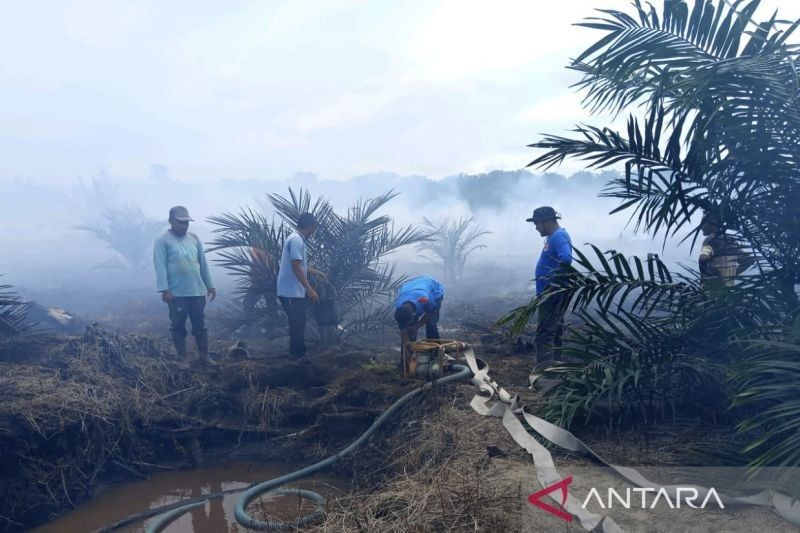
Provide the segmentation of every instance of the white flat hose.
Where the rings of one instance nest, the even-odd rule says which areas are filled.
[[[556,470],[551,453],[528,432],[529,428],[548,441],[562,448],[588,455],[609,468],[635,486],[659,490],[664,489],[673,501],[681,498],[676,485],[661,485],[648,480],[633,468],[610,464],[570,432],[528,412],[518,404],[518,396],[513,396],[491,379],[488,366],[482,361],[480,366],[473,350],[469,348],[464,353],[464,357],[473,374],[472,382],[479,390],[469,404],[480,415],[502,418],[503,425],[518,444],[532,455],[537,478],[543,488],[563,480]],[[765,490],[754,495],[743,497],[734,497],[718,494],[724,504],[754,505],[773,508],[780,516],[792,524],[800,526],[800,502],[785,494],[770,490]],[[562,508],[577,519],[585,530],[613,533],[622,531],[610,517],[603,517],[582,507],[578,501],[568,495]],[[680,488],[695,488],[702,499],[711,491],[707,487],[681,485]],[[547,494],[561,506],[561,493],[555,490]],[[522,421],[517,415],[522,414]]]

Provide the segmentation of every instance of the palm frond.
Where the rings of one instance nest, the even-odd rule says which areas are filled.
[[[25,301],[16,293],[11,285],[0,285],[0,336],[17,334],[29,329],[32,325],[27,322],[26,316],[31,304]]]
[[[718,365],[687,350],[686,325],[666,317],[640,317],[625,311],[617,313],[593,313],[581,311],[581,327],[570,328],[568,340],[561,352],[564,361],[545,370],[546,376],[558,379],[560,383],[548,392],[545,415],[562,426],[568,426],[579,416],[590,418],[599,414],[611,426],[649,423],[669,417],[674,418],[689,404],[694,407],[699,387],[719,390]],[[724,405],[716,402],[712,407],[722,412]]]
[[[589,245],[595,256],[596,264],[577,248],[572,249],[575,256],[574,265],[563,265],[561,270],[554,278],[560,289],[533,298],[529,304],[515,309],[497,321],[497,326],[511,325],[512,335],[521,333],[545,299],[557,295],[564,295],[570,307],[576,311],[585,311],[589,309],[597,309],[603,313],[626,310],[639,313],[646,317],[655,313],[674,312],[696,304],[703,299],[703,293],[697,281],[687,276],[674,276],[656,254],[649,254],[645,261],[635,255],[629,258],[613,250],[605,252],[593,245]]]
[[[750,466],[756,469],[763,467],[795,467],[800,457],[800,345],[777,341],[758,340],[742,342],[748,355],[732,368],[731,381],[735,388],[733,403],[734,407],[749,408],[750,415],[739,423],[739,430],[745,433],[758,435],[742,451],[746,454],[755,454]],[[797,479],[793,479],[796,496],[800,494]]]
[[[587,89],[586,103],[593,111],[618,110],[650,99],[656,94],[663,93],[667,96],[674,96],[673,86],[690,77],[694,71],[714,64],[770,51],[776,53],[795,28],[791,27],[784,33],[777,29],[775,18],[760,24],[755,23],[752,18],[761,1],[757,0],[749,2],[739,9],[740,1],[729,7],[722,2],[715,4],[705,0],[696,0],[691,8],[683,1],[665,1],[661,16],[651,4],[647,9],[635,0],[636,17],[614,10],[598,10],[602,16],[592,17],[577,25],[602,31],[606,34],[573,61],[570,67],[584,74],[577,87]],[[748,33],[747,26],[757,26],[757,31]]]

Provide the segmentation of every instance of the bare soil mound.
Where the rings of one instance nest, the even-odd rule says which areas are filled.
[[[166,467],[191,467],[234,447],[261,442],[259,454],[304,462],[360,432],[393,400],[414,386],[372,360],[369,352],[335,350],[315,355],[300,363],[280,358],[255,357],[246,359],[222,358],[219,366],[200,366],[178,361],[166,342],[139,335],[118,333],[91,326],[79,337],[35,335],[4,344],[0,353],[0,513],[0,525],[11,530],[27,528],[47,520],[91,497],[105,482],[145,476],[148,471]]]

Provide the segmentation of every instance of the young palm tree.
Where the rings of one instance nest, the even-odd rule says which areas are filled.
[[[237,214],[227,213],[209,218],[210,222],[218,227],[212,232],[216,235],[208,251],[219,251],[218,263],[229,270],[236,278],[237,291],[241,296],[241,306],[230,304],[228,317],[230,330],[236,330],[242,327],[256,328],[268,332],[277,321],[278,312],[277,297],[277,276],[279,260],[284,239],[291,233],[291,227],[268,218],[246,207]],[[260,254],[253,251],[260,250]]]
[[[457,219],[444,217],[437,222],[433,222],[427,218],[423,218],[423,226],[428,232],[427,239],[416,245],[419,251],[430,252],[434,257],[421,255],[425,259],[442,265],[445,281],[457,281],[461,280],[467,257],[475,251],[486,247],[486,245],[476,243],[481,237],[490,233],[481,229],[478,225],[473,226],[473,217],[464,217]]]
[[[75,228],[88,233],[105,243],[107,247],[116,253],[116,258],[100,265],[96,268],[124,268],[134,271],[138,271],[151,267],[153,241],[160,232],[164,230],[165,223],[154,220],[145,216],[141,207],[131,204],[127,204],[119,208],[109,208],[102,213],[99,221],[92,223],[84,223]]]
[[[779,387],[776,378],[800,381],[797,342],[785,333],[799,311],[796,287],[800,282],[800,108],[796,44],[788,42],[800,21],[788,25],[774,16],[760,23],[752,19],[760,1],[734,2],[665,0],[660,10],[636,0],[631,14],[609,9],[579,25],[601,32],[602,36],[569,66],[583,75],[578,87],[586,91],[585,103],[591,111],[642,110],[628,118],[626,131],[585,125],[577,126],[573,137],[549,135],[530,146],[546,151],[530,164],[547,169],[569,157],[585,160],[592,169],[623,165],[625,175],[609,182],[604,195],[621,200],[616,212],[629,212],[634,231],[644,231],[665,240],[678,236],[695,241],[697,214],[706,210],[722,221],[723,230],[748,246],[756,264],[750,275],[741,276],[733,288],[702,288],[691,273],[681,280],[658,263],[628,260],[614,253],[598,254],[598,268],[581,256],[578,270],[565,274],[565,289],[582,322],[583,336],[575,335],[568,351],[591,358],[591,363],[556,370],[571,377],[553,391],[551,409],[571,391],[588,399],[567,415],[596,407],[601,387],[617,387],[616,406],[628,407],[640,393],[666,391],[667,403],[687,391],[666,386],[680,381],[673,360],[652,367],[650,357],[664,346],[680,357],[678,362],[703,368],[707,379],[713,372],[707,364],[721,361],[734,392],[727,400],[748,407],[739,428],[757,436],[745,452],[755,465],[800,465],[800,398],[793,387]],[[528,306],[516,310],[503,320],[522,326],[540,304],[536,299]],[[590,343],[612,331],[624,349],[591,350]],[[653,375],[660,371],[662,385],[639,390],[641,371],[649,367]],[[634,366],[623,354],[636,354]],[[601,379],[590,379],[602,366]]]
[[[349,333],[381,328],[389,322],[386,303],[402,279],[394,278],[394,265],[385,262],[385,256],[401,247],[418,242],[425,237],[425,232],[411,227],[395,229],[389,216],[376,213],[399,193],[388,191],[374,198],[359,200],[343,214],[336,213],[328,202],[321,197],[312,202],[311,194],[302,190],[297,194],[289,188],[289,196],[270,194],[267,198],[279,222],[269,221],[262,215],[246,210],[237,215],[225,214],[208,220],[217,227],[213,232],[218,235],[211,243],[211,250],[222,250],[220,264],[229,269],[237,276],[240,290],[245,293],[254,288],[252,270],[254,266],[249,249],[256,247],[266,251],[270,263],[267,276],[260,278],[265,287],[256,290],[274,290],[283,241],[290,234],[299,215],[306,211],[313,213],[318,222],[317,230],[309,241],[307,251],[311,264],[326,273],[338,299],[340,316],[344,330]],[[274,321],[274,317],[257,309],[238,314],[240,323]]]

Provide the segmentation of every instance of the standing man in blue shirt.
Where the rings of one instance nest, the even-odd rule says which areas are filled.
[[[163,301],[168,304],[172,339],[179,358],[186,359],[186,322],[187,316],[192,324],[192,333],[196,340],[199,362],[215,364],[208,354],[208,333],[204,323],[204,311],[207,297],[213,302],[216,293],[209,271],[202,244],[196,234],[188,232],[189,222],[193,220],[185,206],[175,206],[169,210],[169,219],[170,229],[155,240],[154,247],[154,259],[156,274],[157,291],[161,293]]]
[[[424,324],[426,328],[426,339],[439,339],[438,322],[445,288],[433,278],[425,276],[419,276],[406,281],[399,289],[395,301],[395,319],[401,332],[401,344],[404,350],[407,343],[416,341],[418,329]]]
[[[308,265],[306,253],[306,243],[317,227],[317,222],[313,214],[304,211],[298,218],[295,230],[284,242],[280,259],[277,280],[277,294],[283,308],[287,315],[289,323],[290,342],[289,349],[291,355],[297,358],[303,358],[306,353],[306,346],[304,336],[306,320],[306,298],[314,302],[319,302],[319,296],[308,280],[308,274],[327,281],[327,276],[322,272]]]
[[[563,266],[572,264],[572,244],[569,235],[559,224],[560,215],[550,206],[543,206],[535,209],[531,218],[526,219],[527,222],[533,222],[540,235],[546,238],[544,246],[536,266],[535,274],[537,295],[546,296],[538,310],[538,320],[535,340],[537,364],[555,360],[554,348],[562,346],[563,322],[568,302],[563,294],[557,292],[547,297],[548,292],[555,291],[558,287],[557,275],[563,271]]]

